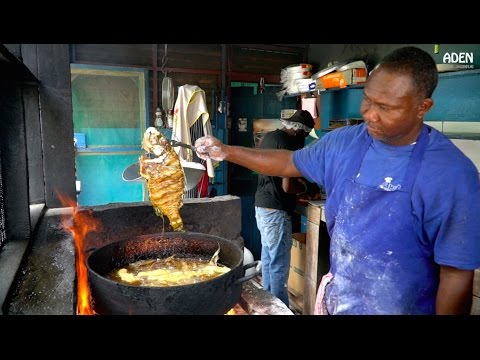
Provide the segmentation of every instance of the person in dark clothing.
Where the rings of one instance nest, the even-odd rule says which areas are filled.
[[[295,205],[296,197],[295,193],[300,192],[299,188],[304,189],[303,185],[299,184],[297,178],[292,178],[260,175],[258,177],[258,184],[255,196],[255,213],[257,225],[260,232],[262,247],[261,253],[262,271],[262,285],[264,289],[270,292],[281,300],[288,306],[289,302],[287,287],[290,263],[290,255],[292,243],[292,225],[291,218]],[[281,120],[284,126],[283,128],[267,133],[262,140],[259,147],[263,149],[285,149],[293,151],[303,147],[305,139],[314,125],[314,120],[308,111],[298,110],[293,116],[285,120]]]
[[[218,139],[207,137],[199,138],[195,144],[198,156],[233,162],[263,174],[287,177],[301,176],[324,187],[326,192],[325,214],[330,240],[330,270],[319,283],[315,314],[407,314],[416,315],[469,314],[471,308],[474,270],[480,267],[480,181],[475,164],[442,133],[424,123],[424,117],[434,104],[432,96],[438,83],[438,71],[433,57],[423,50],[412,46],[397,49],[385,57],[370,74],[364,87],[360,111],[364,120],[363,124],[343,127],[328,133],[312,146],[293,151],[282,150],[252,149],[222,144]]]

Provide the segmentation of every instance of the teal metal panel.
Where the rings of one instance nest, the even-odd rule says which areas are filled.
[[[434,105],[425,118],[426,121],[480,121],[480,70],[470,70],[455,72],[443,73],[439,75],[439,83],[432,97],[434,101]]]
[[[263,118],[280,118],[281,111],[283,107],[283,103],[280,101],[278,99],[274,94],[267,95],[263,94],[257,95],[263,97]]]
[[[285,97],[282,100],[282,109],[296,109],[297,107],[297,99],[292,97],[289,98]]]
[[[135,68],[76,64],[71,64],[72,72],[76,69],[123,71],[143,74],[143,86],[136,89],[132,89],[131,93],[139,95],[139,113],[131,116],[115,116],[116,108],[111,109],[106,113],[99,112],[89,114],[93,118],[84,122],[89,102],[74,110],[74,118],[75,132],[85,135],[86,148],[77,149],[76,162],[76,178],[81,181],[81,191],[77,199],[79,205],[84,206],[100,205],[111,203],[144,201],[146,197],[145,184],[141,182],[125,182],[122,178],[122,173],[125,168],[138,160],[140,152],[140,145],[144,130],[148,124],[149,85],[148,70]],[[94,105],[96,98],[89,97],[90,102]],[[113,94],[117,95],[118,89],[113,88]],[[111,127],[103,126],[111,123]],[[120,102],[124,98],[120,97]]]
[[[255,117],[260,118],[280,118],[282,108],[283,109],[288,109],[297,108],[297,98],[284,96],[281,101],[278,98],[277,93],[281,90],[282,86],[267,86],[265,93],[259,93],[255,96],[254,100],[257,104],[255,107]]]
[[[307,232],[308,217],[301,215],[300,218],[300,232],[305,233]]]
[[[233,99],[234,107],[232,111],[236,116],[241,117],[254,117],[258,111],[257,107],[261,107],[255,101],[255,96],[252,95],[250,96],[237,97]],[[260,110],[263,111],[263,102],[261,105],[262,109]]]
[[[128,153],[140,151],[141,147],[140,145],[136,146],[103,146],[84,148],[77,148],[77,153],[93,153],[97,154],[104,153],[124,153],[128,152]]]
[[[85,138],[86,146],[89,147],[100,145],[104,146],[109,145],[139,145],[144,131],[140,128],[116,128],[75,128],[75,132],[84,134]]]
[[[166,128],[162,128],[158,130],[169,140],[171,140],[172,136],[172,129]],[[142,136],[143,138],[143,133]]]
[[[480,70],[463,71],[443,73],[439,74],[439,83],[433,95],[434,106],[426,116],[424,121],[480,121]],[[343,89],[333,89],[320,92],[321,100],[321,109],[322,129],[328,128],[330,120],[338,119],[357,118],[361,118],[360,107],[363,94],[363,86],[354,86]]]
[[[325,129],[329,127],[329,121],[332,120],[354,118],[361,118],[360,107],[363,96],[363,86],[361,87],[353,87],[341,89],[327,90],[320,93],[321,98],[320,102],[322,123],[320,128]]]
[[[125,182],[122,178],[122,173],[125,168],[138,160],[140,152],[136,154],[107,154],[103,155],[79,154],[76,156],[77,180],[81,180],[81,191],[78,197],[78,204],[82,206],[87,206],[100,205],[117,202],[133,202],[144,201],[144,188],[145,186],[143,182]]]

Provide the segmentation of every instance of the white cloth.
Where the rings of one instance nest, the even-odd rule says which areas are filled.
[[[328,311],[327,311],[324,299],[326,286],[330,283],[333,278],[333,274],[329,272],[322,277],[317,293],[316,302],[315,301],[314,311],[314,315],[328,315]]]
[[[190,128],[197,120],[201,118],[204,135],[212,135],[211,124],[209,120],[209,114],[207,110],[205,92],[201,88],[196,85],[191,85],[187,84],[179,87],[178,94],[174,109],[172,135],[172,139],[188,144],[193,145],[190,133]],[[180,158],[186,161],[193,161],[193,154],[192,150],[176,146],[175,151],[179,154]]]

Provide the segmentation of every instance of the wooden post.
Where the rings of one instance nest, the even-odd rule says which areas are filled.
[[[303,310],[304,316],[313,314],[317,290],[320,280],[318,274],[318,257],[319,253],[320,229],[321,221],[325,221],[324,208],[324,201],[311,201],[308,206],[307,213],[307,221],[306,248],[305,271],[304,305]]]

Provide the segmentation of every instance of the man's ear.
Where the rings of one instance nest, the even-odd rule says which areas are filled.
[[[432,108],[433,104],[434,104],[433,99],[429,98],[427,98],[423,100],[424,101],[420,104],[419,109],[418,116],[419,118],[423,118],[428,111]]]

